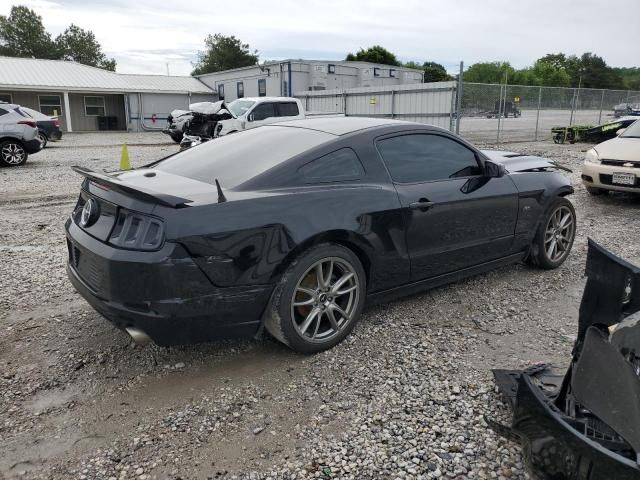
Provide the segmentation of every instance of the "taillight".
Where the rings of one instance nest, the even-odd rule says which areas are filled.
[[[120,208],[118,214],[117,220],[109,239],[109,243],[120,248],[139,250],[156,250],[160,248],[164,241],[164,230],[162,221],[157,218],[130,211]]]
[[[37,124],[36,121],[32,120],[21,120],[16,123],[21,124],[27,125],[33,128],[37,128]]]
[[[53,122],[55,127],[59,127],[59,120],[57,119],[53,119]]]

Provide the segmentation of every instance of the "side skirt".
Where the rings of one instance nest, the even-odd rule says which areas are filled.
[[[464,269],[430,278],[407,284],[378,292],[370,293],[367,297],[367,305],[369,306],[378,304],[395,299],[458,281],[465,278],[490,271],[500,267],[521,262],[525,257],[528,252],[519,252],[509,256]]]

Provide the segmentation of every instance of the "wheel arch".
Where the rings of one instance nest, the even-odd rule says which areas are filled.
[[[306,239],[289,252],[274,271],[272,275],[272,280],[278,279],[297,257],[314,246],[324,243],[331,243],[339,245],[349,249],[357,256],[361,263],[365,272],[367,286],[369,286],[373,267],[370,253],[372,248],[368,241],[362,236],[352,231],[340,229],[336,229],[319,233]]]

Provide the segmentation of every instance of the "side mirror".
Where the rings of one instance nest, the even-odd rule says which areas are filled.
[[[485,161],[485,177],[496,178],[503,177],[507,172],[505,167],[503,164],[490,162],[491,161]]]
[[[620,136],[626,129],[627,128],[621,128],[616,131],[616,136]]]
[[[250,113],[247,118],[249,122],[253,122],[255,118],[254,114],[252,113]]]

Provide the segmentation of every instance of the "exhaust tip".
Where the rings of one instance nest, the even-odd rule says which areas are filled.
[[[149,344],[152,340],[146,333],[139,329],[134,327],[126,327],[125,330],[136,344],[142,346]]]

